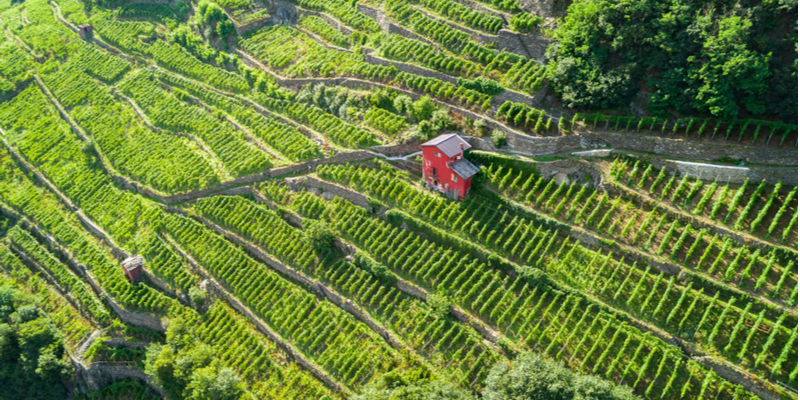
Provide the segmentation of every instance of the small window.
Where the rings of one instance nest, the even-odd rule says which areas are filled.
[[[454,179],[453,180],[454,182],[458,182],[458,176],[456,175],[454,175]]]
[[[451,173],[451,181],[455,181],[454,182],[456,181],[456,178],[455,174]]]
[[[433,154],[435,155],[433,156],[440,156],[440,154],[436,151],[434,150]]]
[[[431,175],[435,177],[436,175],[437,177],[437,170],[434,166],[431,170]]]

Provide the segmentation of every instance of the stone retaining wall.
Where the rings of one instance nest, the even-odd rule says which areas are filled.
[[[394,66],[400,71],[426,77],[439,79],[439,80],[450,83],[455,84],[457,83],[457,78],[443,73],[426,68],[403,62],[400,62],[387,59],[369,54],[365,54],[365,61],[371,64],[387,66]]]
[[[671,171],[676,171],[693,176],[706,181],[712,181],[738,183],[742,183],[746,177],[752,182],[758,182],[765,180],[772,185],[778,182],[785,184],[794,185],[798,185],[797,173],[797,169],[787,168],[779,168],[760,166],[735,167],[701,163],[696,163],[680,161],[655,159],[650,161],[655,168],[665,167]]]
[[[796,149],[783,149],[747,146],[736,142],[725,142],[721,141],[709,142],[703,142],[685,139],[680,137],[670,138],[652,136],[641,133],[622,133],[580,130],[578,135],[613,148],[620,148],[640,152],[651,153],[694,160],[718,160],[724,158],[742,159],[750,163],[796,166],[798,162],[798,154]]]
[[[134,366],[124,363],[114,363],[94,362],[89,368],[85,370],[85,374],[99,387],[104,386],[112,382],[121,380],[128,378],[139,380],[143,382],[159,393],[161,398],[165,398],[165,394],[153,382],[151,377],[144,373],[144,371]]]
[[[393,145],[386,145],[376,146],[370,147],[370,150],[383,154],[389,157],[394,157],[416,152],[423,150],[420,141],[410,141],[401,144]]]
[[[372,210],[372,207],[369,203],[366,196],[360,193],[320,179],[313,176],[306,176],[295,179],[289,180],[286,181],[293,189],[299,186],[307,188],[319,189],[323,192],[323,196],[333,198],[332,196],[336,196],[341,197],[351,202],[368,210]]]
[[[346,152],[337,154],[331,157],[311,160],[306,162],[273,168],[260,173],[237,178],[232,180],[226,181],[212,187],[194,191],[170,195],[165,195],[152,191],[151,189],[130,181],[125,178],[123,184],[130,186],[138,193],[165,204],[172,204],[208,196],[217,192],[223,192],[236,187],[253,183],[271,178],[298,173],[304,173],[313,171],[319,165],[359,161],[374,157],[373,153],[363,150],[356,150],[358,151]]]
[[[354,30],[342,23],[337,19],[325,13],[319,12],[312,10],[297,8],[300,17],[311,16],[316,16],[324,19],[333,27],[341,32],[346,35],[350,35]]]
[[[576,135],[561,136],[553,137],[536,137],[524,135],[513,134],[508,136],[509,147],[515,152],[530,155],[544,155],[557,153],[577,148],[581,148],[580,143],[580,137]]]

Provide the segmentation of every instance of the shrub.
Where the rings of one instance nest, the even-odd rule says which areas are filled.
[[[389,270],[386,266],[374,260],[366,253],[360,250],[356,252],[354,259],[354,264],[358,267],[374,276],[381,281],[386,284],[392,285],[396,283],[398,279],[396,275]]]
[[[458,78],[457,83],[460,86],[486,94],[491,96],[502,93],[505,90],[497,81],[490,79],[482,77],[477,78],[472,80],[463,78]]]
[[[492,141],[494,145],[494,146],[499,148],[506,145],[507,144],[507,140],[506,133],[502,131],[496,129],[492,131],[491,137]]]
[[[208,298],[208,295],[206,291],[199,288],[200,287],[193,286],[188,290],[188,295],[191,301],[194,306],[199,306],[205,303]]]
[[[433,100],[428,96],[423,96],[412,104],[411,111],[412,115],[416,120],[420,121],[429,119],[433,115],[434,111],[438,108]]]
[[[438,318],[443,318],[447,316],[450,310],[451,304],[448,298],[441,294],[431,293],[426,297],[426,302],[431,309],[434,315]]]
[[[323,221],[308,219],[304,219],[302,225],[304,239],[313,249],[319,252],[329,251],[332,246],[335,236],[330,227]]]

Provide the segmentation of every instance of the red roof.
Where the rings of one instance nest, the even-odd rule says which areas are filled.
[[[422,144],[423,147],[428,146],[434,146],[444,153],[447,157],[451,157],[464,151],[471,148],[470,144],[459,136],[458,134],[443,134]]]

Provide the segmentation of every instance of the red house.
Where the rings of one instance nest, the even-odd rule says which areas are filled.
[[[423,178],[427,187],[438,191],[453,199],[462,199],[467,193],[470,187],[472,176],[478,173],[479,169],[463,157],[463,151],[471,147],[469,143],[456,134],[444,134],[422,144],[423,150]]]

